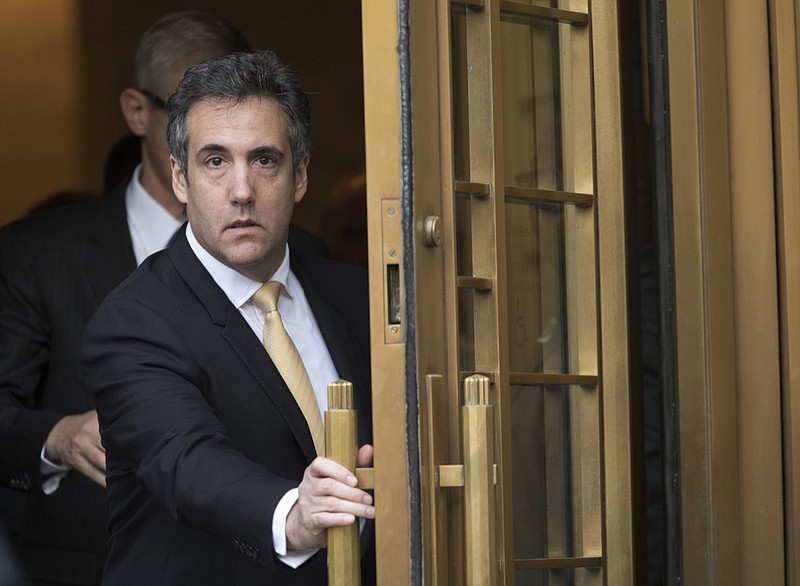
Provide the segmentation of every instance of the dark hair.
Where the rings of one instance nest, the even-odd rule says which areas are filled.
[[[250,50],[249,45],[243,36],[227,22],[210,13],[192,10],[169,13],[161,18],[148,28],[140,39],[134,63],[134,83],[137,88],[148,90],[166,99],[172,90],[173,76],[177,70],[181,75],[187,66],[209,57]]]
[[[166,105],[169,118],[167,136],[171,153],[188,179],[186,144],[188,137],[186,118],[191,108],[203,100],[216,99],[229,100],[236,103],[252,98],[272,99],[286,115],[294,169],[310,151],[310,130],[311,126],[309,101],[296,75],[270,51],[247,53],[235,53],[202,62],[190,68]]]

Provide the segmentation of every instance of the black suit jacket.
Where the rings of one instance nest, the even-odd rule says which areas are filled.
[[[39,453],[52,426],[63,416],[93,409],[93,402],[80,381],[79,343],[85,324],[102,299],[136,267],[126,219],[124,183],[105,197],[45,211],[0,229],[0,487],[0,508],[28,574],[35,579],[72,584],[98,584],[105,555],[107,534],[104,490],[78,473],[69,473],[54,496],[40,494]]]
[[[94,394],[107,453],[111,542],[104,578],[107,584],[244,585],[326,583],[326,557],[324,549],[297,570],[275,561],[271,536],[272,512],[283,494],[298,485],[307,466],[315,456],[312,438],[302,413],[259,340],[181,237],[167,251],[152,256],[105,300],[87,327],[82,350],[87,385]],[[368,298],[366,276],[362,270],[291,251],[291,267],[303,287],[340,377],[354,382],[359,412],[359,443],[370,442]]]

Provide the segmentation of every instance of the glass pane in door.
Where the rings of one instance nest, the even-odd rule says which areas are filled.
[[[561,50],[560,27],[565,26],[556,22],[533,18],[513,19],[502,21],[502,68],[504,125],[503,129],[505,178],[507,185],[552,190],[564,189],[564,184],[561,91]]]
[[[596,388],[571,385],[511,385],[511,429],[513,478],[515,559],[580,558],[597,554],[599,545],[584,532],[585,519],[596,520],[600,514],[593,498],[585,498],[586,491],[597,490],[600,482],[600,453]]]
[[[596,380],[589,385],[575,384],[575,376],[594,369],[585,359],[579,363],[590,323],[579,317],[593,314],[586,305],[595,303],[594,282],[586,264],[587,239],[593,238],[593,232],[584,230],[590,209],[570,198],[577,183],[576,158],[573,152],[574,116],[591,103],[589,79],[572,80],[573,55],[584,49],[573,47],[572,25],[542,18],[513,16],[501,14],[502,52],[503,158],[506,187],[504,216],[510,391],[511,454],[513,475],[514,556],[518,567],[516,584],[549,585],[597,583],[599,571],[580,568],[600,564],[601,486],[600,412]]]
[[[509,334],[509,368],[513,372],[543,373],[565,373],[569,371],[568,354],[568,318],[565,288],[565,218],[563,204],[519,201],[506,201],[506,246]]]

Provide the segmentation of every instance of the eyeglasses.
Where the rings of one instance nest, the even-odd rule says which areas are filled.
[[[140,89],[139,91],[146,96],[151,103],[155,106],[164,110],[166,110],[166,102],[155,94],[145,89]]]

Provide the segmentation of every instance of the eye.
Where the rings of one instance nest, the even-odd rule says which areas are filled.
[[[268,166],[274,164],[275,160],[273,157],[264,155],[265,156],[259,156],[257,159],[258,164],[264,166]]]
[[[211,157],[208,161],[209,165],[213,166],[214,167],[218,167],[222,165],[223,161],[224,160],[220,157]]]

